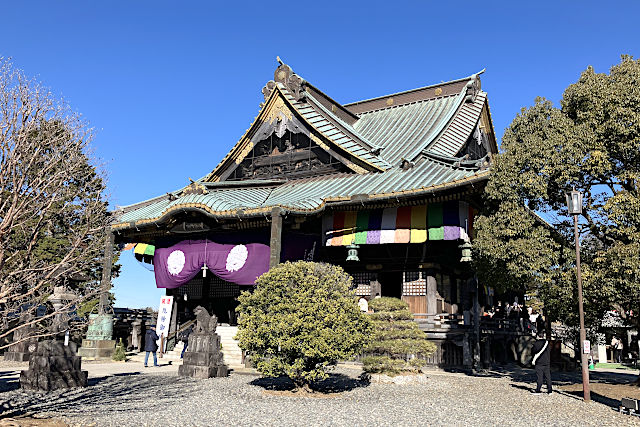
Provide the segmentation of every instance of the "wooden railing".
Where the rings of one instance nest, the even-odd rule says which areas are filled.
[[[481,318],[480,326],[483,331],[500,332],[518,332],[520,329],[520,323],[518,319],[512,319],[490,318]]]
[[[165,347],[165,343],[169,344],[170,339],[175,339],[178,335],[179,334],[191,326],[195,324],[197,319],[193,319],[193,320],[188,321],[183,324],[175,331],[167,335],[167,337],[161,336],[160,357],[162,357],[163,351]]]

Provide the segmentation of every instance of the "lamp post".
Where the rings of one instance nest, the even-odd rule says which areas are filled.
[[[580,339],[580,346],[582,376],[584,400],[586,402],[590,401],[589,377],[588,366],[588,358],[585,352],[586,346],[586,333],[584,323],[583,299],[581,275],[580,258],[580,251],[578,225],[578,215],[582,213],[582,194],[574,188],[570,193],[566,194],[567,203],[569,214],[574,216],[574,228],[576,255],[577,285],[578,285],[578,302],[580,329],[579,333]]]

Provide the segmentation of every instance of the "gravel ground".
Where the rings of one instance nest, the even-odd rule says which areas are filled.
[[[297,397],[283,392],[288,386],[287,382],[266,380],[250,375],[233,375],[229,377],[200,380],[178,378],[173,371],[175,366],[116,374],[90,379],[91,387],[43,395],[20,392],[8,372],[0,372],[0,407],[0,417],[26,416],[61,418],[73,425],[124,426],[137,425],[174,425],[179,426],[204,425],[316,425],[320,426],[337,425],[393,425],[406,426],[429,425],[595,425],[640,425],[640,419],[619,414],[607,405],[594,402],[587,404],[567,393],[537,396],[531,394],[532,370],[516,373],[494,373],[485,377],[474,377],[456,373],[432,372],[427,384],[405,385],[366,383],[358,378],[359,371],[352,368],[338,369],[322,386],[325,391],[335,391],[314,397]]]

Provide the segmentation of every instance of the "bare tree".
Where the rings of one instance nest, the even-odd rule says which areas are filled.
[[[59,315],[75,311],[85,300],[96,297],[106,232],[109,219],[103,178],[91,161],[88,150],[93,131],[77,112],[72,111],[67,103],[57,98],[46,88],[33,79],[29,79],[8,60],[0,57],[0,350],[8,345],[1,345],[19,328],[28,328],[32,336],[45,336],[50,333],[50,322]],[[73,290],[76,295],[55,312],[50,305],[45,315],[35,316],[37,309],[46,305],[54,286],[68,286],[71,278],[83,277],[83,283]]]

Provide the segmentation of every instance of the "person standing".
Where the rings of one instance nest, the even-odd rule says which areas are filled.
[[[538,339],[534,342],[532,350],[533,354],[534,354],[532,362],[536,371],[537,381],[537,386],[535,391],[536,395],[541,393],[543,379],[546,379],[547,391],[548,395],[552,393],[552,382],[550,372],[550,353],[549,342],[544,337],[544,332],[539,332],[537,336]]]
[[[154,366],[158,366],[156,353],[158,348],[157,342],[156,342],[159,338],[155,331],[155,327],[151,326],[146,332],[145,339],[145,351],[146,353],[144,363],[144,367],[148,367],[148,362],[149,354],[153,352]]]
[[[618,337],[614,335],[612,338],[611,343],[611,347],[613,351],[613,361],[619,363],[621,363],[621,356],[623,345],[621,340],[617,338]]]

